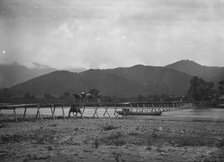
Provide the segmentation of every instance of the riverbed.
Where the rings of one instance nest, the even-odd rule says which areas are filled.
[[[124,161],[168,161],[172,162],[189,161],[224,161],[224,132],[223,109],[192,110],[188,110],[174,111],[165,113],[161,116],[129,117],[125,119],[121,118],[82,118],[51,119],[14,122],[13,120],[0,122],[0,161],[55,161],[107,161],[111,162]]]

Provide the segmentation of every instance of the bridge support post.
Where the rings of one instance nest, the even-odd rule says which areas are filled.
[[[85,111],[86,106],[84,104],[83,109],[81,113],[81,118],[85,119],[84,118],[83,115]],[[80,106],[80,108],[81,108],[81,107]]]
[[[108,106],[106,106],[105,111],[103,115],[103,116],[107,116],[105,115],[108,114],[108,117],[111,117],[109,113],[108,112]]]
[[[37,119],[38,119],[38,115],[41,119],[42,121],[43,119],[43,118],[40,112],[40,104],[37,109],[36,118]]]
[[[130,108],[132,112],[133,110],[133,105],[131,104],[130,106],[132,107]]]
[[[136,112],[138,112],[139,107],[138,103],[137,105]]]
[[[52,119],[54,119],[55,118],[53,113],[52,104],[50,107],[51,111]]]
[[[153,102],[152,105],[150,112],[153,112],[154,106]]]
[[[97,105],[94,109],[94,112],[93,117],[99,117],[97,112],[98,108],[98,107]]]
[[[114,112],[113,116],[114,115],[115,116],[117,108],[118,107],[115,107]]]
[[[16,108],[13,109],[14,113],[14,118],[17,123],[16,109]]]
[[[23,120],[25,120],[26,113],[27,109],[26,105],[25,107],[23,116]]]
[[[62,105],[62,111],[63,117],[65,120],[65,114],[64,109],[64,105]]]

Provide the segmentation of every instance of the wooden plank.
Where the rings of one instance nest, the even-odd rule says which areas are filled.
[[[37,107],[37,104],[19,104],[15,105],[9,104],[2,104],[4,105],[0,105],[0,109],[11,109],[18,108],[31,107]]]

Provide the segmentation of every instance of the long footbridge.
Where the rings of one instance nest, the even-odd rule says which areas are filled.
[[[127,102],[125,103],[85,103],[73,104],[73,107],[78,107],[80,110],[80,117],[82,118],[86,118],[85,113],[90,110],[91,110],[91,112],[90,116],[94,118],[105,117],[115,117],[115,118],[119,117],[118,111],[123,111],[128,109],[129,111],[134,112],[163,112],[180,110],[185,109],[192,109],[196,107],[193,103],[185,102],[131,102]],[[17,109],[23,109],[22,119],[25,120],[27,115],[27,109],[32,109],[36,110],[35,117],[35,119],[44,119],[44,114],[40,113],[42,109],[50,109],[51,115],[49,116],[53,119],[58,118],[55,114],[55,110],[57,109],[61,109],[61,114],[62,118],[65,118],[69,116],[65,113],[65,108],[68,108],[72,105],[66,104],[57,103],[39,104],[2,104],[4,103],[0,104],[0,113],[4,110],[9,110],[13,111],[13,115],[16,122],[18,118]],[[101,116],[99,115],[99,111],[103,112]]]

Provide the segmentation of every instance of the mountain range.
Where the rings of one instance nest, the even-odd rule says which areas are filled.
[[[39,76],[55,71],[57,71],[57,69],[49,67],[49,66],[36,63],[33,63],[33,67],[31,68],[29,68],[23,65],[21,65],[17,63],[12,63],[14,64],[0,64],[0,89],[7,88],[9,88],[20,83],[24,82]],[[84,71],[87,69],[79,68],[68,68],[67,71],[75,72],[79,72]]]
[[[150,95],[155,94],[162,95],[160,94],[172,95],[185,95],[189,87],[189,80],[191,76],[198,76],[208,81],[212,81],[216,83],[221,80],[224,80],[224,67],[215,67],[203,66],[193,61],[186,60],[182,60],[163,67],[159,66],[151,66],[137,65],[130,67],[123,67],[112,69],[92,69],[80,72],[79,73],[66,71],[56,71],[45,73],[45,74],[31,79],[19,84],[15,85],[8,89],[8,92],[12,93],[16,95],[23,95],[28,92],[36,96],[42,96],[45,94],[50,94],[56,96],[60,96],[65,92],[74,93],[78,93],[82,91],[87,91],[93,88],[98,89],[102,95],[106,95],[113,96],[113,95],[130,97],[140,95]],[[21,77],[26,75],[20,73]]]
[[[20,83],[24,82],[28,80],[42,75],[47,73],[55,71],[56,69],[46,66],[35,63],[33,68],[27,68],[26,66],[18,64],[19,63],[15,63],[11,64],[0,64],[0,89],[4,88],[8,88],[17,84]]]
[[[220,80],[224,80],[224,67],[210,66],[201,65],[193,61],[187,60],[182,60],[177,62],[166,66],[168,68],[181,72],[185,73],[191,76],[197,76],[207,81],[214,82],[216,85]]]

